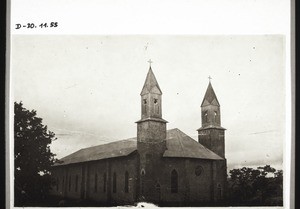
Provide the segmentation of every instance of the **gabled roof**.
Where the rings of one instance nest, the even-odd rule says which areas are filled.
[[[122,140],[101,145],[85,148],[71,154],[59,160],[61,163],[54,164],[57,165],[61,165],[77,163],[89,161],[119,157],[128,155],[135,151],[137,148],[137,142],[136,138],[129,138],[131,139]]]
[[[137,142],[136,138],[131,138],[129,139],[123,140],[106,144],[91,147],[82,149],[59,160],[61,162],[54,165],[63,165],[98,160],[118,157],[127,156],[137,150]],[[167,137],[166,141],[167,149],[163,155],[163,157],[191,158],[205,159],[212,160],[222,160],[224,159],[212,151],[202,145],[178,129],[176,128],[167,131]]]
[[[160,88],[153,72],[151,66],[150,67],[145,81],[141,94],[139,95],[143,95],[149,93],[162,94],[162,92]]]
[[[167,133],[167,149],[163,155],[163,157],[174,157],[193,158],[205,159],[216,160],[222,160],[223,158],[196,141],[178,129],[176,127],[175,129],[169,130]]]
[[[211,105],[220,106],[220,105],[217,98],[215,93],[211,84],[211,83],[210,81],[206,91],[205,95],[202,102],[201,106]]]

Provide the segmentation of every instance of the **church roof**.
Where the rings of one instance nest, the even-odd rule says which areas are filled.
[[[112,158],[127,156],[137,150],[137,142],[136,137],[131,139],[122,140],[101,145],[85,148],[71,154],[59,160],[61,161],[54,166],[63,165],[98,160]],[[199,143],[178,129],[176,128],[167,131],[167,149],[163,155],[163,157],[193,158],[215,160],[222,160],[223,158],[216,154]]]
[[[137,149],[137,145],[136,138],[129,138],[131,139],[122,140],[105,144],[95,146],[81,149],[80,150],[69,155],[59,160],[62,163],[58,163],[55,165],[60,165],[76,163],[105,159],[118,157],[125,156],[129,155]]]
[[[172,129],[167,132],[167,149],[163,155],[163,157],[173,157],[192,158],[204,159],[217,160],[222,160],[223,158],[196,141],[178,129],[176,128]]]
[[[206,91],[205,95],[202,102],[201,106],[212,105],[220,106],[220,105],[217,98],[215,93],[211,84],[211,83],[210,81]]]
[[[151,93],[162,94],[162,92],[160,88],[153,72],[151,66],[150,67],[145,81],[141,94],[139,95],[145,95],[143,94]]]

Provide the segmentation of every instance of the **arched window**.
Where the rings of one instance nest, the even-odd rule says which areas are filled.
[[[69,192],[71,189],[71,174],[69,177]]]
[[[143,178],[141,181],[141,192],[143,195],[144,191],[144,185],[145,187],[144,183],[145,185]]]
[[[77,193],[78,189],[78,175],[76,175],[75,180],[75,190]]]
[[[63,191],[65,187],[64,180],[65,179],[63,175],[62,185],[62,189]]]
[[[117,181],[116,177],[116,173],[114,171],[113,176],[113,193],[116,193],[117,187],[117,185],[115,184],[117,184],[116,180]]]
[[[143,99],[143,100],[142,104],[143,102],[142,107],[142,113],[143,115],[146,114],[147,110],[146,107],[147,109],[147,99]]]
[[[94,182],[94,192],[97,192],[98,184],[98,178],[97,173],[95,173]]]
[[[215,110],[214,112],[214,121],[217,122],[217,116],[218,114]]]
[[[222,199],[222,188],[220,184],[218,184],[217,187],[217,193],[218,199]]]
[[[205,110],[204,117],[205,122],[208,122],[208,112],[206,111]]]
[[[58,192],[59,188],[59,178],[57,178],[56,181],[56,189]]]
[[[159,183],[157,182],[155,186],[156,192],[156,193],[158,196],[158,201],[162,200],[161,199],[161,187]]]
[[[154,98],[154,105],[155,113],[158,114],[159,114],[159,100],[156,98]]]
[[[178,174],[176,170],[174,169],[171,173],[171,193],[177,193],[178,191]]]
[[[126,194],[127,193],[129,192],[129,175],[127,171],[125,173],[125,185],[124,183],[125,187],[124,189]]]
[[[106,190],[106,185],[107,177],[105,172],[103,175],[103,191],[105,194]]]

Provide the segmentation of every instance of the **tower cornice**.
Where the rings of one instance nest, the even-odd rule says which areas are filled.
[[[135,122],[135,123],[139,123],[148,121],[152,121],[164,123],[168,123],[169,122],[161,118],[143,118],[145,119],[140,119],[140,120]]]

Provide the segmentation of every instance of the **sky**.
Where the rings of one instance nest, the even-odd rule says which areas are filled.
[[[141,118],[140,95],[149,67],[148,59],[153,60],[152,69],[163,93],[162,98],[162,114],[164,119],[168,121],[167,129],[178,128],[197,141],[197,129],[201,127],[201,112],[200,106],[211,76],[211,82],[221,107],[221,126],[227,129],[225,133],[225,154],[229,169],[245,166],[255,167],[268,164],[278,169],[282,169],[284,143],[287,139],[285,127],[286,119],[286,99],[285,38],[280,35],[216,35],[148,36],[142,35],[112,36],[79,35],[12,35],[12,52],[11,74],[13,101],[22,101],[25,108],[36,110],[39,117],[43,118],[43,123],[56,134],[57,139],[51,145],[52,152],[60,158],[80,149],[136,136],[136,122]]]

